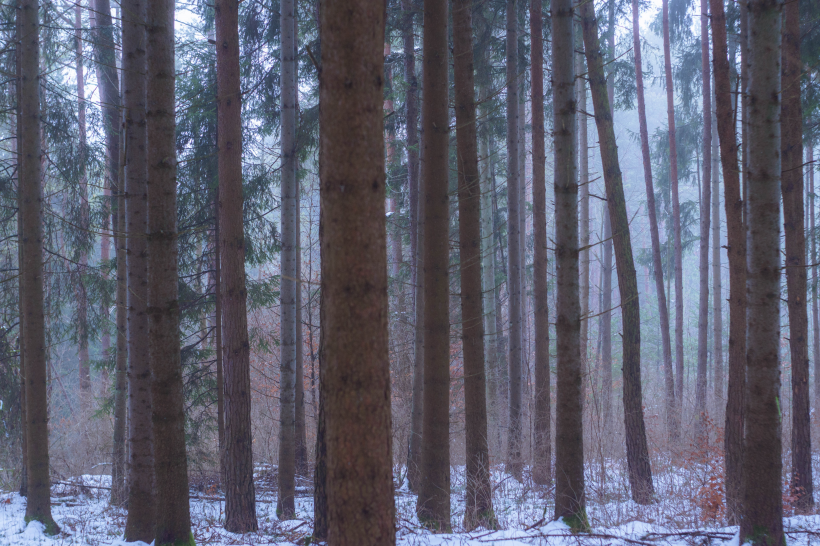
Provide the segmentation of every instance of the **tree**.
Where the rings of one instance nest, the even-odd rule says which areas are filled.
[[[293,23],[295,8],[294,0],[285,0],[281,5],[280,26],[282,30],[281,65],[282,98],[281,121],[282,164],[281,175],[282,209],[281,314],[280,405],[280,427],[277,514],[282,519],[294,518],[295,476],[295,372],[297,347],[296,330],[297,311],[296,306],[296,291],[298,287],[297,254],[299,250],[297,197],[298,187],[296,176],[296,97],[295,28]]]
[[[580,337],[581,355],[585,385],[589,383],[590,372],[588,356],[589,334],[590,266],[590,226],[589,215],[590,209],[589,168],[588,121],[586,114],[587,108],[587,86],[585,77],[577,77],[575,87],[577,110],[584,113],[577,117],[578,125],[578,148],[577,157],[579,173],[579,190],[580,194],[579,207],[580,235],[580,304],[581,324]],[[575,53],[576,74],[585,74],[585,68],[584,57],[579,23],[576,21],[576,49],[581,49]]]
[[[661,332],[663,357],[665,395],[665,406],[667,435],[670,440],[674,438],[675,424],[675,405],[674,374],[672,361],[669,316],[663,276],[660,242],[653,181],[646,114],[640,36],[638,0],[632,0],[633,32],[633,47],[635,63],[637,103],[642,156],[652,251],[652,266],[658,302],[659,319]]]
[[[122,5],[124,12],[130,15],[123,21],[123,100],[125,111],[124,144],[127,162],[125,179],[127,228],[128,340],[128,445],[128,513],[125,530],[125,540],[150,542],[154,537],[156,510],[154,491],[154,432],[152,422],[151,375],[149,349],[148,291],[149,287],[148,258],[148,211],[146,107],[146,4],[145,0],[130,0]]]
[[[154,425],[154,456],[156,484],[156,524],[154,541],[156,546],[195,544],[191,530],[185,435],[185,424],[179,329],[176,192],[175,91],[174,0],[148,0],[146,15],[146,56],[147,60],[146,115],[148,194],[148,226],[147,241],[148,263],[149,355],[151,363],[152,418]]]
[[[242,135],[238,20],[239,4],[237,0],[218,0],[215,5],[216,54],[217,70],[217,119],[219,188],[218,213],[220,217],[220,265],[222,297],[222,340],[225,405],[225,530],[242,533],[257,531],[253,477],[252,436],[251,425],[250,350],[247,322],[245,263],[245,241],[243,221],[242,168]]]
[[[751,0],[748,4],[749,28],[748,57],[749,77],[747,91],[749,96],[748,139],[748,175],[747,344],[745,415],[745,449],[743,461],[743,483],[744,497],[740,522],[740,541],[757,545],[778,546],[785,544],[781,490],[782,454],[781,436],[779,346],[780,324],[780,220],[781,146],[780,125],[781,107],[779,94],[781,87],[781,0]]]
[[[547,288],[547,238],[545,152],[543,70],[543,14],[540,0],[530,0],[532,72],[531,83],[532,106],[533,170],[533,221],[534,243],[534,279],[535,381],[534,391],[535,405],[533,469],[533,479],[536,484],[547,485],[551,483],[550,384],[549,326],[549,306]]]
[[[51,514],[49,460],[47,378],[47,357],[45,329],[43,278],[43,213],[40,118],[40,77],[39,73],[40,43],[39,0],[18,0],[20,63],[20,93],[18,107],[20,122],[19,142],[18,207],[20,218],[19,238],[22,275],[20,285],[24,325],[22,343],[25,356],[26,450],[27,488],[26,521],[36,520],[44,524],[46,534],[54,535],[61,532]]]
[[[328,543],[342,546],[395,545],[395,512],[392,474],[386,237],[385,201],[386,185],[383,140],[383,112],[385,4],[380,0],[345,0],[324,4],[321,13],[322,55],[322,76],[320,82],[320,143],[322,288],[322,392],[326,425],[327,471]],[[446,51],[443,47],[444,85],[446,90]],[[446,16],[441,19],[441,26],[446,32]],[[425,56],[425,64],[434,56]]]
[[[612,116],[607,91],[594,8],[589,2],[581,6],[584,43],[596,121],[601,148],[601,157],[606,190],[607,203],[613,230],[613,239],[621,303],[623,330],[623,395],[628,473],[633,500],[640,504],[652,503],[654,493],[643,412],[640,358],[640,310],[637,280],[634,264],[629,226]]]
[[[584,480],[582,370],[580,339],[579,261],[576,163],[575,165],[576,110],[574,92],[575,79],[574,60],[574,9],[571,0],[552,0],[551,10],[554,165],[556,276],[557,291],[556,298],[557,377],[556,382],[556,468],[555,517],[564,519],[571,527],[583,530],[588,528],[585,506]]]
[[[781,186],[783,205],[785,244],[785,270],[787,285],[789,328],[789,340],[792,370],[792,423],[791,446],[792,461],[791,488],[796,497],[795,508],[798,513],[808,514],[814,504],[811,459],[811,435],[809,373],[806,247],[804,201],[803,160],[803,117],[801,91],[802,66],[800,51],[801,32],[799,2],[783,2],[782,63],[781,163],[782,167]]]
[[[818,300],[818,276],[820,270],[818,266],[817,247],[816,237],[811,237],[811,262],[813,266],[812,299],[813,341],[815,398],[815,407],[820,401],[820,300]],[[814,175],[815,171],[814,162],[814,140],[809,140],[808,144],[807,157],[809,185],[808,196],[808,206],[810,213],[810,232],[815,233],[816,224],[815,213],[815,195]]]
[[[724,409],[721,405],[725,399],[724,390],[723,331],[722,303],[723,299],[722,284],[721,229],[720,200],[720,160],[716,113],[715,85],[713,73],[712,90],[712,105],[711,120],[712,135],[711,139],[712,177],[711,205],[712,253],[713,332],[714,384],[714,392],[715,408],[718,414],[714,422],[719,422],[720,412]]]

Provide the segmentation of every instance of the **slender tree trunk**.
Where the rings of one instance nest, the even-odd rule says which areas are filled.
[[[147,83],[146,110],[147,158],[149,186],[148,197],[148,261],[149,355],[151,363],[152,418],[154,425],[154,456],[156,483],[156,519],[155,546],[195,544],[191,530],[184,422],[183,391],[179,330],[177,218],[176,210],[175,73],[174,21],[174,0],[148,0],[146,33]],[[231,434],[226,431],[227,444]]]
[[[448,238],[441,235],[449,232],[448,181],[449,126],[448,93],[447,3],[442,0],[424,0],[423,70],[424,99],[422,117],[424,156],[422,171],[425,199],[424,242],[424,354],[423,421],[421,467],[421,485],[416,508],[419,519],[423,524],[440,531],[450,530],[450,465],[449,432],[449,246]]]
[[[22,254],[23,244],[18,240],[18,267],[19,273],[17,283],[19,316],[18,339],[17,343],[19,352],[21,423],[21,430],[22,434],[21,445],[21,477],[19,494],[23,497],[27,496],[28,484],[27,460],[28,456],[27,444],[26,387],[26,367],[24,346],[25,334],[25,294],[23,288],[23,280],[27,277],[24,269],[25,261]],[[15,95],[17,110],[15,129],[15,137],[13,141],[17,170],[15,174],[16,187],[19,195],[20,191],[20,176],[23,170],[23,163],[22,148],[20,142],[22,138],[22,115],[22,95],[22,18],[18,9],[15,18],[15,44],[16,48],[15,63],[16,76]],[[22,216],[18,209],[17,220],[17,227],[18,233],[22,233]],[[16,3],[14,7],[19,7],[20,3]]]
[[[327,460],[328,543],[342,546],[395,545],[395,514],[392,470],[386,236],[384,205],[386,186],[383,140],[383,100],[385,4],[379,0],[348,0],[324,4],[321,15],[322,51],[321,105],[320,122],[322,224],[323,364],[322,393],[325,398]],[[446,31],[446,14],[439,22]],[[443,81],[446,89],[446,61]],[[425,63],[434,57],[425,55]]]
[[[555,519],[561,518],[574,529],[584,530],[588,528],[585,506],[584,475],[582,368],[580,342],[580,307],[578,277],[579,260],[578,237],[577,185],[575,155],[576,119],[574,53],[574,10],[571,0],[553,0],[551,8],[554,169],[556,282],[557,286],[556,301],[557,376],[556,383],[556,462]]]
[[[218,206],[218,188],[216,188],[214,204],[214,235],[215,315],[214,321],[215,337],[216,380],[217,400],[217,424],[219,455],[219,468],[221,485],[226,483],[225,421],[225,402],[222,327],[222,306],[223,302],[221,266],[221,246],[219,242],[221,235]]]
[[[623,395],[628,471],[633,500],[640,504],[647,504],[653,501],[654,493],[643,412],[640,358],[640,310],[638,289],[629,229],[629,219],[627,213],[612,116],[606,89],[606,84],[594,10],[592,4],[582,4],[581,13],[585,48],[597,128],[601,145],[601,155],[608,207],[613,229],[613,243],[617,268],[623,324]]]
[[[792,424],[791,445],[792,465],[791,484],[792,494],[796,496],[795,507],[797,514],[808,514],[814,505],[812,480],[808,337],[806,247],[804,220],[803,141],[803,116],[801,100],[801,86],[802,66],[800,50],[801,35],[799,2],[783,3],[782,50],[782,122],[781,188],[783,201],[785,244],[785,271],[787,284],[790,350],[792,370]]]
[[[548,257],[547,251],[546,182],[546,153],[545,148],[543,70],[543,16],[541,0],[530,0],[530,28],[532,64],[531,81],[533,153],[533,218],[534,244],[534,299],[535,359],[535,380],[534,391],[535,405],[534,428],[533,479],[536,484],[548,486],[551,482],[551,424],[549,330],[549,307],[547,281]]]
[[[479,526],[490,528],[497,526],[492,506],[492,493],[489,470],[490,465],[487,439],[487,416],[481,269],[481,193],[478,161],[472,32],[472,0],[453,0],[452,8],[453,26],[453,44],[456,131],[458,155],[458,194],[462,335],[464,375],[466,448],[466,503],[464,519],[465,529],[472,529]]]
[[[296,333],[296,310],[298,231],[296,160],[295,150],[296,142],[296,113],[297,71],[294,53],[296,40],[293,21],[296,8],[294,0],[286,0],[282,2],[280,26],[282,30],[282,98],[281,131],[282,153],[281,186],[282,209],[281,310],[280,421],[277,514],[281,519],[292,519],[295,514],[295,371],[297,346]]]
[[[723,353],[722,278],[721,233],[720,200],[720,163],[718,135],[716,116],[716,100],[715,79],[713,72],[712,109],[711,115],[712,119],[712,192],[711,196],[712,200],[711,208],[712,214],[711,226],[712,230],[712,280],[713,302],[713,320],[714,408],[717,413],[714,423],[720,422],[721,412],[725,409],[721,406],[725,403],[724,384],[724,366]]]
[[[257,531],[253,469],[251,418],[250,355],[247,321],[245,263],[245,242],[243,222],[242,165],[242,138],[238,19],[239,5],[237,0],[216,0],[215,9],[217,88],[217,129],[220,235],[220,270],[222,278],[222,336],[225,426],[225,529],[236,534]]]
[[[579,206],[580,228],[580,289],[581,323],[580,338],[582,363],[585,377],[584,381],[589,382],[591,368],[588,366],[590,278],[590,270],[589,187],[589,156],[587,106],[587,86],[585,77],[577,77],[575,86],[576,100],[578,107],[578,147],[577,158],[579,170],[579,185],[580,197]],[[576,74],[585,74],[584,54],[581,50],[575,54]],[[575,44],[582,46],[582,41],[577,34]]]
[[[652,250],[652,265],[658,302],[659,318],[662,342],[665,392],[665,404],[667,435],[670,441],[674,440],[676,428],[674,378],[671,347],[669,316],[664,281],[656,206],[650,154],[645,102],[641,51],[638,0],[632,0],[633,30],[633,47],[635,63],[638,108],[643,168],[647,199],[647,210],[649,219]]]
[[[818,268],[818,261],[817,246],[815,234],[816,223],[815,218],[815,193],[814,176],[816,167],[814,160],[814,140],[809,140],[807,156],[809,187],[809,195],[808,204],[810,213],[811,259],[813,274],[812,287],[813,342],[815,401],[815,407],[820,407],[820,300],[818,300],[818,275],[820,275],[820,268]]]
[[[522,336],[522,301],[520,264],[521,260],[520,217],[520,180],[518,150],[519,143],[518,126],[518,41],[517,0],[506,0],[506,78],[507,96],[506,100],[507,114],[507,208],[508,258],[507,283],[509,298],[509,409],[507,471],[519,481],[522,477],[523,461],[521,454],[521,443],[522,437],[521,414]]]
[[[779,0],[750,0],[749,5],[749,43],[749,83],[747,89],[749,97],[748,140],[749,151],[748,178],[748,228],[747,291],[748,297],[747,336],[745,452],[743,462],[744,499],[740,521],[740,541],[758,545],[777,546],[785,544],[781,490],[782,463],[779,348],[780,326],[780,243],[781,129],[781,104],[779,94],[781,87],[781,13],[784,3]]]
[[[696,410],[695,439],[697,444],[701,445],[708,440],[707,421],[708,417],[707,408],[708,321],[709,317],[709,254],[711,190],[712,163],[711,156],[712,121],[711,106],[711,79],[709,63],[709,27],[708,0],[701,0],[701,59],[702,81],[702,117],[703,121],[702,144],[703,167],[702,192],[700,200],[699,283],[698,355],[696,383]]]
[[[39,0],[19,0],[17,16],[20,20],[20,94],[17,113],[20,118],[19,151],[21,162],[18,178],[18,203],[21,229],[18,236],[21,247],[21,286],[24,320],[22,343],[25,359],[27,490],[26,521],[36,520],[44,523],[46,534],[53,535],[60,531],[51,514],[50,495],[47,381],[48,354],[46,350],[43,278],[43,201],[41,189],[42,174],[40,129],[39,22]]]
[[[148,279],[148,213],[146,103],[146,4],[144,0],[129,0],[122,8],[129,15],[123,23],[123,96],[125,112],[126,181],[125,179],[127,228],[128,340],[128,507],[125,534],[126,541],[153,541],[156,511],[154,491],[154,432],[152,422],[151,374],[149,354]]]
[[[324,370],[326,361],[324,352],[325,329],[320,327],[319,332],[319,356],[318,360],[319,374],[319,403],[315,455],[314,478],[314,539],[321,541],[326,541],[328,536],[328,491],[327,474],[328,468],[327,459],[325,400],[326,396],[325,387],[326,383]],[[325,326],[325,312],[323,292],[320,292],[320,326]],[[320,245],[320,262],[323,263],[324,253]],[[322,232],[323,222],[320,213],[320,232]]]

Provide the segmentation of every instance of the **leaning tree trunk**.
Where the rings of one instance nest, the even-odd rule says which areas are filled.
[[[182,371],[180,349],[178,282],[178,242],[176,203],[175,77],[174,0],[147,0],[147,21],[146,124],[148,178],[150,182],[148,194],[148,266],[149,354],[151,365],[152,418],[154,425],[154,451],[156,499],[155,546],[194,544],[191,527],[188,484]]]
[[[147,247],[148,213],[146,106],[146,34],[145,30],[146,4],[140,0],[130,0],[123,5],[123,10],[131,15],[123,23],[123,99],[125,110],[125,135],[124,142],[126,162],[125,177],[127,232],[126,249],[128,296],[128,462],[128,513],[125,529],[125,540],[151,542],[154,537],[155,516],[154,473],[154,434],[152,422],[152,408],[149,347],[148,288],[149,284]]]
[[[385,5],[381,0],[347,0],[324,3],[321,15],[322,53],[322,77],[320,81],[320,137],[321,221],[322,337],[322,393],[325,405],[327,466],[328,543],[341,546],[395,545],[395,513],[392,468],[386,238],[385,200],[386,184],[383,139],[383,101]],[[438,59],[444,68],[443,89],[447,89],[446,49],[440,48],[445,57]],[[446,15],[438,21],[446,32]],[[434,56],[425,55],[426,64]],[[445,250],[448,237],[442,237]]]
[[[225,466],[225,529],[236,534],[257,531],[253,469],[251,418],[250,353],[247,320],[245,261],[245,242],[243,221],[242,160],[242,137],[238,18],[239,5],[237,0],[217,0],[215,7],[215,31],[216,35],[218,170],[219,189],[218,210],[220,225],[220,267],[222,286],[222,336],[225,426],[224,448]]]
[[[771,546],[785,544],[781,490],[782,463],[779,348],[780,342],[780,230],[781,142],[781,69],[780,60],[782,0],[750,0],[749,5],[749,43],[749,80],[747,91],[749,96],[748,141],[748,181],[747,336],[745,449],[743,463],[743,501],[740,523],[740,542]]]
[[[744,420],[743,415],[743,400],[745,388],[746,262],[746,241],[742,218],[743,202],[741,197],[735,115],[733,110],[725,15],[723,0],[711,0],[715,85],[716,113],[724,186],[724,204],[726,213],[730,292],[729,297],[730,324],[729,329],[727,399],[724,435],[725,465],[725,485],[728,522],[734,524],[739,523],[740,509]],[[744,107],[743,116],[748,117]],[[742,16],[741,23],[745,27]]]
[[[449,232],[448,180],[449,134],[448,91],[447,3],[442,0],[424,0],[423,66],[424,106],[422,114],[422,136],[424,159],[422,163],[422,180],[425,196],[424,241],[424,352],[423,421],[421,459],[421,483],[416,509],[421,524],[441,531],[450,530],[449,372],[449,238],[443,235]]]
[[[549,309],[547,280],[548,258],[547,252],[546,183],[545,164],[546,160],[544,119],[543,60],[543,16],[541,0],[530,0],[530,8],[532,69],[531,76],[533,158],[533,184],[534,281],[535,377],[534,393],[535,403],[532,481],[540,485],[549,485],[551,481],[551,433],[549,327]]]
[[[556,413],[556,458],[555,519],[561,518],[574,529],[586,530],[588,526],[585,507],[583,434],[583,389],[580,338],[579,262],[576,163],[576,106],[574,94],[575,77],[574,62],[574,8],[571,0],[553,0],[551,8],[554,168],[556,283],[556,340],[557,344]]]
[[[707,371],[708,349],[709,287],[709,252],[711,191],[712,187],[711,180],[712,175],[711,144],[712,133],[711,126],[711,79],[709,63],[709,39],[708,0],[701,0],[701,60],[702,82],[702,117],[703,121],[702,140],[703,173],[702,182],[702,193],[700,201],[699,282],[698,356],[696,380],[696,399],[695,404],[697,415],[695,426],[695,440],[697,445],[702,445],[708,440],[707,421]]]
[[[675,425],[675,403],[674,378],[671,347],[669,315],[664,283],[659,234],[648,134],[641,53],[638,0],[632,0],[633,30],[633,47],[635,62],[638,114],[642,156],[652,250],[652,265],[657,296],[662,343],[665,390],[665,406],[667,435],[670,440],[674,439]]]
[[[782,171],[781,188],[783,203],[785,242],[785,269],[787,284],[790,347],[792,374],[791,493],[798,498],[794,503],[797,514],[808,514],[814,505],[812,480],[808,337],[806,249],[804,204],[803,157],[803,126],[801,96],[802,64],[800,50],[801,36],[799,2],[786,2],[783,9],[784,13],[782,40],[782,102],[781,125],[782,129],[781,156]]]
[[[481,193],[478,161],[472,32],[471,0],[453,0],[453,41],[456,130],[458,157],[458,199],[463,361],[464,371],[466,474],[466,501],[464,523],[466,529],[471,530],[478,526],[491,529],[497,525],[492,506],[492,490],[490,482],[490,465],[487,438],[487,418],[481,266]]]
[[[281,192],[282,202],[281,309],[280,412],[280,419],[277,514],[282,519],[292,519],[295,514],[295,371],[297,346],[296,333],[296,291],[298,287],[297,279],[298,227],[296,163],[296,104],[297,82],[295,51],[296,36],[293,22],[296,6],[294,0],[284,0],[281,5],[282,53],[282,92],[281,135],[282,149]]]
[[[39,0],[19,0],[17,16],[20,20],[20,98],[18,104],[18,115],[20,119],[19,148],[18,152],[21,162],[18,177],[18,207],[20,218],[21,269],[25,274],[21,278],[22,310],[25,315],[22,344],[25,357],[27,464],[27,484],[26,521],[36,520],[44,523],[46,534],[55,535],[61,531],[51,515],[49,458],[47,376],[48,357],[45,334],[43,274],[43,201],[41,189],[42,172],[41,155],[39,48]]]
[[[594,9],[591,3],[584,3],[581,8],[585,50],[595,113],[595,119],[601,145],[601,155],[608,207],[613,229],[613,238],[621,303],[623,328],[623,395],[628,471],[633,500],[641,505],[652,502],[654,492],[643,413],[640,359],[640,311],[637,279],[634,265],[629,226],[612,116],[608,97]]]

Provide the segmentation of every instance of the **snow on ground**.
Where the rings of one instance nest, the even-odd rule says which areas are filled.
[[[432,534],[420,528],[415,515],[415,497],[403,485],[396,491],[397,543],[401,546],[518,546],[529,545],[576,546],[737,546],[737,527],[719,527],[717,522],[699,521],[705,508],[697,506],[692,494],[703,494],[702,485],[698,485],[699,469],[676,469],[655,475],[656,490],[661,501],[646,508],[635,504],[629,499],[619,463],[597,471],[606,473],[607,479],[603,486],[591,479],[601,475],[591,470],[588,479],[588,512],[593,531],[590,535],[573,535],[563,523],[550,521],[553,508],[550,490],[538,490],[526,479],[522,485],[499,471],[493,471],[494,504],[500,527],[498,531],[477,530],[467,534],[461,527],[464,505],[464,467],[453,467],[452,490],[453,534]],[[63,533],[54,537],[44,536],[42,525],[36,522],[24,524],[25,500],[15,493],[0,492],[0,546],[121,545],[126,512],[108,505],[110,476],[84,476],[53,485],[52,512]],[[224,503],[211,494],[192,491],[191,506],[194,534],[197,544],[219,546],[304,544],[312,529],[312,492],[305,487],[297,487],[297,520],[279,522],[275,515],[275,496],[260,483],[258,490],[257,512],[260,531],[240,536],[222,530]],[[820,515],[786,517],[789,546],[820,545]],[[257,479],[272,482],[269,467],[257,474]]]

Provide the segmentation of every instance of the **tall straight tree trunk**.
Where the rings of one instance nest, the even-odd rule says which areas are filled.
[[[222,278],[222,336],[225,426],[225,529],[236,534],[257,531],[253,469],[251,418],[250,353],[247,320],[242,178],[242,136],[238,17],[239,7],[238,0],[217,0],[215,7],[217,90],[217,128],[220,234],[220,270]]]
[[[728,521],[732,524],[739,523],[742,494],[741,485],[744,425],[743,412],[743,400],[745,388],[746,306],[746,240],[742,217],[743,211],[738,163],[738,150],[735,113],[732,107],[732,92],[726,28],[726,21],[723,0],[711,0],[715,86],[716,114],[724,187],[724,202],[727,225],[727,251],[729,266],[729,300],[730,322],[729,328],[727,398],[724,437],[725,463],[726,467],[725,482]],[[745,29],[745,17],[741,14],[741,24]],[[744,107],[743,116],[748,117]]]
[[[487,416],[481,266],[481,192],[478,162],[474,68],[472,41],[473,29],[471,13],[473,0],[453,0],[452,8],[453,26],[453,44],[456,132],[458,156],[458,199],[463,362],[464,370],[466,473],[466,501],[464,523],[466,530],[479,526],[491,529],[497,525],[492,506],[492,490],[490,482],[490,465],[487,438]]]
[[[811,259],[813,274],[812,287],[813,342],[815,403],[815,407],[820,407],[820,302],[818,298],[818,276],[820,272],[818,265],[817,243],[814,235],[816,226],[815,213],[815,192],[814,177],[816,166],[814,162],[814,141],[809,139],[807,156],[809,187],[809,194],[808,205],[810,213]]]
[[[178,242],[176,204],[175,83],[174,0],[148,0],[146,35],[147,80],[146,111],[147,157],[149,187],[148,196],[148,267],[149,355],[151,366],[152,419],[154,424],[154,451],[156,499],[156,517],[155,546],[194,544],[191,528],[183,404],[183,384],[180,349],[178,282]]]
[[[128,339],[128,513],[125,529],[125,540],[150,542],[154,537],[156,511],[154,491],[154,434],[152,420],[151,372],[149,355],[148,279],[148,212],[146,106],[146,0],[130,0],[123,4],[123,12],[130,15],[123,21],[123,99],[125,110],[126,177],[125,181],[127,229]]]
[[[814,505],[813,494],[811,454],[811,433],[809,376],[806,247],[804,204],[803,157],[803,116],[801,100],[801,86],[802,66],[800,48],[801,35],[799,2],[784,2],[782,36],[782,127],[781,158],[782,170],[781,187],[783,202],[785,242],[785,271],[787,284],[790,348],[792,371],[792,427],[791,442],[792,466],[791,482],[792,494],[796,495],[795,508],[797,513],[808,514]]]
[[[658,302],[659,319],[661,332],[663,357],[667,438],[671,441],[675,440],[676,426],[674,379],[671,345],[669,315],[664,283],[659,234],[648,134],[642,65],[639,18],[639,0],[632,0],[633,32],[633,48],[635,60],[637,99],[642,157],[652,249],[652,265]]]
[[[449,374],[449,243],[446,235],[449,231],[448,181],[449,146],[447,4],[446,0],[424,0],[423,70],[423,86],[422,136],[424,159],[422,163],[425,209],[423,250],[424,254],[424,357],[423,420],[421,466],[421,483],[416,510],[421,523],[440,531],[450,530]]]
[[[712,183],[711,202],[712,256],[713,328],[714,395],[714,407],[717,413],[714,422],[719,422],[720,413],[725,408],[721,407],[725,400],[724,389],[723,330],[722,303],[722,268],[721,245],[720,190],[720,163],[718,135],[716,116],[715,81],[713,72],[712,107],[712,153]]]
[[[282,519],[292,519],[295,514],[295,372],[297,347],[296,332],[297,313],[296,309],[298,234],[298,221],[297,200],[298,184],[296,176],[296,116],[297,70],[294,53],[296,39],[293,22],[296,6],[294,0],[284,0],[281,6],[280,26],[282,30],[282,68],[281,79],[282,91],[281,135],[282,149],[281,189],[282,208],[281,303],[280,414],[280,423],[277,514]]]
[[[549,308],[547,279],[548,259],[547,247],[546,186],[546,153],[545,148],[543,70],[543,18],[541,0],[530,0],[531,71],[533,183],[534,277],[535,383],[534,387],[535,409],[534,424],[533,481],[540,485],[549,485],[551,481],[551,433],[549,327]]]
[[[216,372],[217,409],[217,430],[218,436],[220,480],[222,484],[226,483],[225,420],[224,371],[222,346],[222,304],[223,300],[221,266],[221,252],[219,243],[221,236],[218,207],[219,192],[217,186],[214,201],[214,273],[215,280],[214,285],[215,310],[214,325]]]
[[[580,341],[580,324],[578,222],[577,200],[578,196],[575,155],[576,147],[576,106],[574,94],[575,77],[574,62],[574,10],[571,0],[552,0],[551,10],[554,165],[556,282],[556,338],[557,342],[556,415],[556,462],[555,519],[561,518],[574,529],[584,530],[588,528],[585,506],[584,476],[582,367]]]
[[[518,124],[518,36],[517,0],[506,0],[506,73],[507,161],[507,214],[508,252],[507,284],[509,297],[509,406],[507,471],[520,481],[523,468],[523,460],[521,454],[521,442],[522,438],[521,415],[522,336],[522,294],[520,266],[521,262],[520,217],[520,180],[518,150],[519,143]]]
[[[699,274],[698,358],[696,384],[696,410],[697,414],[695,435],[696,443],[701,444],[708,440],[706,427],[708,418],[707,411],[708,320],[709,316],[709,254],[711,190],[712,163],[711,156],[712,121],[711,106],[711,79],[709,63],[709,27],[708,0],[701,0],[701,59],[702,81],[702,117],[703,121],[702,144],[703,170],[700,213]]]
[[[748,180],[747,337],[745,450],[743,461],[743,479],[744,497],[740,522],[740,541],[757,545],[778,546],[785,544],[781,490],[782,462],[779,347],[780,329],[780,224],[781,148],[781,105],[779,93],[781,89],[781,22],[782,0],[750,0],[749,5],[749,77],[747,91],[749,96],[748,141]]]
[[[419,471],[421,449],[423,369],[423,272],[421,258],[421,239],[423,199],[420,194],[419,172],[418,107],[418,82],[416,77],[415,56],[414,8],[410,0],[402,0],[402,35],[404,55],[404,77],[408,87],[406,93],[406,133],[410,223],[411,285],[414,291],[413,295],[414,309],[413,352],[414,356],[411,409],[411,426],[407,458],[407,476],[409,489],[414,492],[418,491],[420,478]]]
[[[18,105],[18,115],[20,119],[19,148],[18,152],[21,162],[18,178],[18,204],[21,229],[18,236],[21,247],[21,286],[24,320],[22,344],[25,357],[26,429],[27,485],[26,521],[37,520],[44,524],[46,533],[53,536],[61,531],[51,515],[49,459],[47,376],[48,356],[46,347],[43,278],[43,213],[41,152],[39,51],[39,0],[19,0],[17,14],[20,19],[20,95]]]
[[[628,472],[632,498],[637,504],[649,504],[654,497],[654,493],[643,412],[640,357],[640,307],[636,273],[634,265],[629,226],[612,116],[606,88],[606,83],[594,9],[590,2],[581,6],[584,42],[596,121],[601,149],[601,155],[608,207],[613,229],[613,243],[617,268],[622,314],[623,334],[623,396]]]
[[[580,194],[579,209],[580,231],[580,286],[581,328],[580,332],[581,356],[585,377],[591,378],[591,370],[588,364],[589,325],[590,275],[590,256],[589,201],[590,196],[589,187],[589,159],[586,79],[582,77],[577,77],[575,86],[576,98],[579,113],[578,120],[578,147],[577,158],[579,170],[579,188]],[[584,52],[576,52],[575,58],[576,68],[576,74],[585,74]],[[576,44],[582,45],[581,37],[576,35]]]
[[[675,396],[676,408],[676,413],[679,417],[683,409],[684,369],[683,323],[683,287],[681,230],[680,215],[680,203],[678,187],[678,174],[674,90],[674,81],[672,75],[671,48],[669,21],[669,0],[663,0],[662,7],[662,20],[664,51],[664,68],[667,104],[667,113],[671,192],[674,247],[675,305],[675,350],[676,372],[677,379]],[[673,437],[678,438],[679,429]]]
[[[320,162],[322,231],[321,242],[322,255],[323,363],[322,392],[326,405],[328,543],[341,546],[395,545],[395,512],[392,474],[386,220],[384,210],[386,186],[383,140],[383,113],[385,5],[381,0],[345,0],[323,4],[321,16],[322,50],[322,77],[320,83],[320,147],[322,155]],[[443,47],[444,85],[446,90],[446,51]],[[439,24],[446,31],[446,11]],[[448,237],[442,237],[445,250]]]

